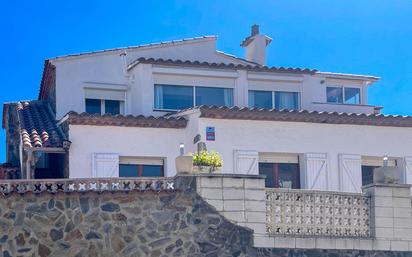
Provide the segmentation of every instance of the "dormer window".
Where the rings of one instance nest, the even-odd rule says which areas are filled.
[[[360,88],[348,87],[336,87],[332,86],[334,87],[327,87],[326,89],[327,99],[327,103],[344,104],[361,104],[360,95]]]

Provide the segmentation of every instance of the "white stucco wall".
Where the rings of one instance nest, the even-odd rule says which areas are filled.
[[[224,162],[223,173],[232,173],[234,168],[234,150],[251,150],[261,152],[288,153],[327,153],[329,161],[329,190],[339,190],[339,175],[338,154],[354,154],[380,157],[386,155],[390,157],[401,158],[412,155],[412,139],[411,135],[412,129],[406,128],[351,125],[341,125],[295,122],[259,121],[211,119],[199,118],[199,132],[204,140],[206,138],[205,131],[207,126],[215,126],[216,136],[216,141],[206,141],[208,149],[218,151],[222,156]]]
[[[171,176],[175,175],[175,159],[179,154],[179,144],[185,140],[185,129],[151,128],[117,127],[109,126],[70,125],[69,132],[69,137],[72,143],[69,154],[69,178],[83,178],[92,177],[92,155],[95,153],[115,153],[121,156],[142,157],[160,157],[166,159],[165,172],[165,176]]]
[[[153,87],[154,83],[203,86],[230,87],[234,88],[234,105],[242,107],[248,107],[248,90],[292,91],[301,93],[301,109],[311,110],[365,113],[373,113],[373,106],[367,106],[331,105],[317,104],[326,102],[326,89],[327,85],[340,86],[349,86],[361,88],[363,104],[367,103],[366,91],[367,86],[362,79],[332,79],[325,75],[302,75],[296,74],[256,72],[241,70],[228,70],[204,68],[173,67],[169,66],[165,67],[148,64],[137,64],[126,76],[123,72],[122,61],[120,55],[124,50],[71,57],[66,57],[50,60],[56,67],[56,115],[58,120],[70,111],[85,112],[85,88],[90,86],[120,90],[126,94],[125,114],[161,116],[164,112],[153,111]],[[206,61],[212,63],[232,63],[239,64],[244,62],[221,54],[216,51],[216,38],[209,38],[204,40],[154,47],[127,49],[127,64],[141,57],[179,60]]]

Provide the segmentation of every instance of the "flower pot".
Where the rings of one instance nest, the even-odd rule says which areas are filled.
[[[214,173],[218,172],[220,168],[218,167],[213,168],[212,166],[194,166],[193,168],[193,172],[196,173]]]

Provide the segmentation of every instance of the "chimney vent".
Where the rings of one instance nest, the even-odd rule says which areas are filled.
[[[251,36],[254,36],[259,34],[259,25],[256,24],[252,26],[251,29]]]
[[[245,48],[246,48],[246,58],[248,61],[255,62],[261,65],[266,65],[266,47],[271,43],[272,39],[269,37],[265,35],[260,34],[259,31],[259,25],[256,24],[251,27],[251,35],[247,37],[242,41],[241,46]]]

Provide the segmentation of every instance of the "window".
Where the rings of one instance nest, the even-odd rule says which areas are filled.
[[[180,110],[192,107],[193,105],[193,86],[186,86],[164,85],[155,85],[155,103],[154,105],[155,109],[170,110]]]
[[[123,113],[123,111],[121,111],[123,105],[122,101],[115,100],[111,100],[91,99],[85,99],[86,108],[85,109],[87,113],[96,114],[102,114],[109,113],[113,115],[115,115]]]
[[[92,114],[101,114],[101,100],[99,99],[86,99],[86,112]]]
[[[161,110],[180,110],[188,108],[195,106],[204,105],[226,106],[230,107],[233,106],[233,89],[229,88],[201,87],[186,86],[168,85],[155,85],[154,108]]]
[[[361,103],[360,96],[360,88],[342,87],[327,87],[327,101],[328,103],[332,103],[343,104],[341,103],[348,104],[359,104]]]
[[[275,92],[275,109],[281,110],[279,109],[298,110],[299,108],[299,94],[296,92]]]
[[[271,188],[285,188],[300,189],[300,176],[299,163],[297,154],[287,154],[263,153],[259,153],[259,174],[266,175],[265,186]]]
[[[383,158],[381,157],[373,157],[366,156],[362,157],[362,164],[361,168],[362,174],[362,184],[363,186],[374,183],[373,182],[374,176],[374,171],[375,169],[383,166]],[[393,158],[389,158],[388,162],[388,166],[392,167],[397,166],[397,160]]]
[[[249,96],[249,107],[252,108],[260,108],[271,109],[273,108],[272,97],[272,91],[262,91],[250,90],[249,93],[248,98]]]
[[[149,158],[122,157],[120,157],[119,168],[119,177],[157,177],[164,176],[164,163],[163,159]]]
[[[360,88],[344,88],[345,103],[348,104],[360,104]]]
[[[197,87],[195,88],[196,94],[196,105],[198,106],[202,105],[219,106],[225,106],[229,107],[233,106],[233,89],[229,88],[225,88],[203,87]]]
[[[120,101],[112,100],[104,100],[105,104],[105,113],[111,113],[113,115],[120,114]]]

